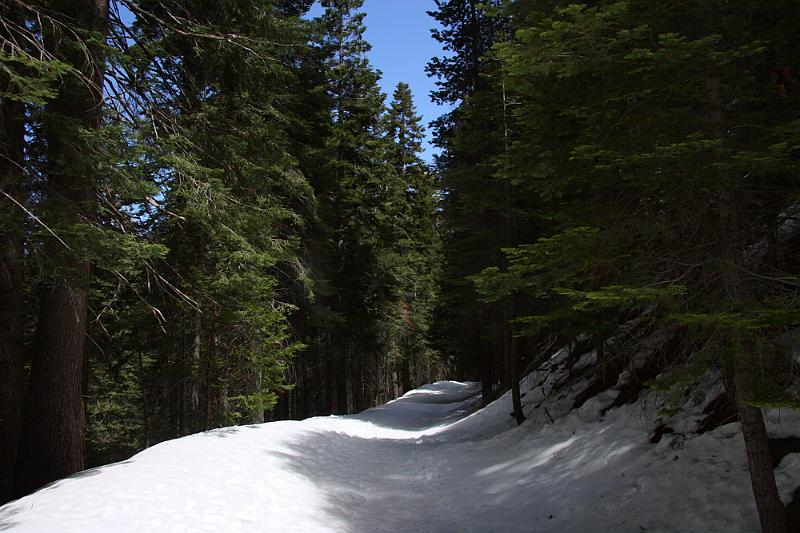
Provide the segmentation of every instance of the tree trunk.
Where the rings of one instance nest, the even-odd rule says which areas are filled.
[[[513,294],[509,296],[505,338],[506,338],[506,359],[507,377],[512,393],[513,416],[519,426],[526,420],[523,412],[521,401],[518,341],[514,334],[514,322],[516,318],[516,306],[515,297]],[[505,220],[506,246],[510,247],[516,245],[517,235],[517,228],[513,217],[514,195],[513,183],[508,179],[507,170],[503,170],[507,181],[506,185],[505,204],[506,213]],[[504,153],[508,154],[510,145],[509,112],[509,104],[505,81],[502,82],[502,106]]]
[[[401,364],[401,384],[402,384],[400,392],[401,395],[409,391],[413,388],[412,383],[410,363],[408,359],[404,358]]]
[[[494,368],[493,351],[489,348],[481,357],[481,374],[482,396],[482,405],[485,407],[493,399],[494,373]]]
[[[182,347],[177,351],[179,360],[175,361],[169,356],[161,363],[167,365],[168,371],[168,381],[169,385],[168,390],[168,435],[172,438],[177,438],[183,435],[183,399],[185,355],[185,341]]]
[[[763,533],[787,533],[787,514],[778,492],[774,474],[766,429],[761,411],[750,403],[755,399],[752,381],[756,373],[740,359],[749,353],[745,352],[732,360],[734,395],[741,422],[753,492]],[[738,244],[741,240],[737,208],[733,192],[721,179],[718,194],[721,247],[720,256],[726,262],[723,277],[725,292],[735,306],[741,298],[741,280],[738,273],[742,257]],[[709,116],[712,133],[724,140],[724,112],[722,104],[720,75],[709,75],[707,82],[709,93]]]
[[[740,417],[747,455],[753,492],[760,520],[763,533],[784,533],[788,532],[787,523],[787,513],[777,489],[770,453],[768,437],[763,417],[760,409],[750,404],[752,400],[752,388],[750,384],[750,373],[737,363],[734,370],[734,388],[737,407]]]
[[[208,326],[210,329],[207,349],[204,355],[204,363],[203,378],[205,393],[204,415],[203,422],[203,429],[208,430],[212,429],[216,426],[215,413],[215,408],[221,407],[221,401],[217,396],[220,392],[221,388],[218,383],[217,354],[218,350],[217,317],[216,307],[213,303],[210,309]]]
[[[44,282],[30,381],[24,409],[25,417],[15,478],[15,493],[21,495],[52,481],[83,469],[84,415],[81,386],[87,323],[87,297],[86,286],[90,273],[90,263],[66,249],[59,241],[51,240],[45,247],[54,268],[53,278]],[[62,228],[94,219],[94,189],[91,177],[75,175],[75,168],[80,168],[85,156],[77,145],[75,125],[94,129],[99,126],[104,70],[101,52],[91,45],[87,45],[93,60],[87,62],[84,50],[67,41],[73,36],[48,34],[44,41],[57,57],[81,70],[92,83],[90,88],[73,74],[65,75],[58,95],[46,108],[45,133],[47,139],[49,168],[45,193],[49,216]],[[53,4],[53,10],[75,21],[85,29],[103,33],[108,10],[107,0],[64,0]]]
[[[523,412],[521,401],[520,381],[518,355],[518,340],[514,335],[513,326],[510,318],[505,327],[505,357],[506,379],[512,394],[512,398],[513,416],[517,424],[521,425],[526,419]],[[509,315],[513,318],[513,299],[509,304]]]
[[[347,413],[347,377],[348,375],[346,365],[347,358],[343,352],[339,352],[337,357],[339,364],[336,370],[336,378],[335,382],[336,390],[336,414],[342,415]]]
[[[322,353],[321,358],[324,357],[325,373],[325,399],[326,405],[322,414],[333,414],[336,410],[336,400],[335,374],[334,355],[331,349],[330,336],[326,334],[325,345],[325,349]]]
[[[357,356],[351,365],[349,365],[350,373],[350,381],[352,385],[352,404],[353,412],[357,413],[363,410],[364,396],[364,362],[361,356]]]
[[[264,423],[265,419],[264,418],[265,409],[264,408],[264,403],[259,399],[254,409],[252,420],[252,424],[259,424]],[[261,370],[258,370],[256,376],[254,387],[255,391],[259,393],[261,392],[263,384],[263,375]]]
[[[310,396],[311,392],[309,386],[307,359],[306,354],[302,354],[298,359],[299,365],[301,369],[301,375],[298,380],[298,384],[302,383],[302,401],[300,411],[300,418],[303,419],[310,417]]]
[[[0,425],[3,429],[0,433],[0,506],[11,498],[13,475],[16,462],[21,426],[24,365],[24,280],[23,273],[24,213],[20,207],[3,195],[0,199],[0,209],[3,214],[0,220]],[[0,105],[0,189],[18,202],[24,203],[24,177],[22,172],[24,133],[24,110],[22,104],[5,98]],[[0,74],[0,91],[7,87],[9,79],[6,75]],[[15,10],[11,10],[9,16],[12,24],[19,24]]]
[[[42,299],[34,358],[25,410],[25,420],[18,466],[16,470],[16,494],[21,496],[47,483],[64,477],[83,469],[84,412],[81,392],[83,361],[86,332],[86,290],[73,288],[67,280],[58,280],[54,287],[47,289]]]
[[[203,365],[202,360],[202,316],[200,310],[194,310],[194,335],[192,344],[190,397],[192,417],[195,429],[201,427],[199,414],[200,394],[201,370]]]
[[[143,427],[143,444],[145,448],[149,448],[151,440],[150,429],[150,415],[148,405],[146,374],[141,345],[138,349],[138,359],[139,381],[141,400],[142,417]],[[141,339],[137,328],[137,339]]]

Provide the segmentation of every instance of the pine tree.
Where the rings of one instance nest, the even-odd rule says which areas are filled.
[[[171,249],[164,266],[164,278],[188,296],[168,302],[167,321],[185,325],[164,340],[178,355],[177,361],[161,363],[171,368],[168,379],[172,381],[171,432],[179,434],[243,420],[261,420],[284,385],[284,369],[300,345],[292,342],[287,328],[291,307],[279,302],[280,284],[277,276],[281,266],[295,260],[296,241],[303,222],[297,207],[313,201],[311,190],[288,150],[288,110],[292,108],[294,75],[287,67],[295,56],[283,57],[294,47],[302,49],[299,18],[286,15],[278,9],[297,10],[265,0],[259,3],[233,2],[220,11],[216,3],[167,6],[176,13],[189,12],[196,38],[166,26],[159,44],[163,51],[160,61],[174,68],[173,79],[181,80],[176,92],[159,72],[153,86],[172,100],[176,115],[164,117],[165,150],[162,161],[164,207],[154,232]],[[201,35],[230,35],[230,41],[205,38]],[[166,5],[152,6],[156,13]]]
[[[322,3],[326,10],[322,18],[324,33],[322,48],[326,51],[332,113],[331,133],[326,147],[329,161],[327,171],[330,181],[330,196],[327,202],[323,199],[321,208],[330,228],[329,256],[334,263],[331,273],[332,296],[331,309],[342,318],[331,340],[337,373],[335,379],[337,412],[359,411],[373,404],[377,392],[374,386],[380,373],[381,359],[386,350],[388,320],[385,310],[393,298],[397,281],[392,274],[395,261],[391,244],[397,235],[396,218],[402,199],[402,184],[386,161],[386,143],[380,129],[384,97],[378,86],[379,74],[370,65],[366,57],[369,45],[364,39],[364,13],[359,13],[363,0],[333,0]]]
[[[398,216],[401,233],[398,237],[395,252],[399,260],[397,276],[400,284],[397,304],[395,351],[403,393],[434,378],[432,371],[438,358],[429,344],[429,330],[437,298],[441,258],[441,244],[437,224],[437,192],[433,174],[420,157],[424,130],[414,104],[412,93],[408,84],[400,82],[396,89],[384,121],[387,136],[391,143],[388,159],[405,190],[405,198]]]
[[[4,428],[0,440],[0,505],[11,498],[11,486],[16,459],[22,419],[24,344],[24,213],[16,203],[24,204],[24,102],[32,96],[25,94],[4,69],[0,75],[0,94],[2,101],[0,112],[0,190],[4,196],[0,198],[0,285],[0,373],[0,419]],[[8,7],[0,11],[10,22],[0,32],[0,38],[3,42],[2,58],[24,57],[25,49],[13,49],[20,46],[19,37],[10,32],[10,28],[22,26],[23,15],[17,7]]]
[[[518,384],[519,346],[511,326],[517,308],[513,299],[487,304],[481,300],[469,278],[503,259],[501,248],[521,243],[518,229],[525,226],[520,215],[524,210],[511,204],[517,199],[504,160],[513,132],[510,121],[509,102],[500,70],[500,62],[491,53],[493,43],[506,39],[507,20],[495,13],[496,2],[480,4],[471,0],[437,1],[438,10],[429,13],[444,27],[432,33],[452,55],[446,58],[434,58],[428,65],[429,74],[438,78],[439,90],[433,93],[434,99],[444,103],[458,104],[454,110],[437,121],[436,143],[445,151],[438,161],[443,191],[444,246],[446,263],[439,314],[442,350],[454,359],[462,374],[481,379],[485,401],[492,399],[495,376],[499,373],[505,386],[513,390],[516,421],[523,422]]]
[[[785,25],[775,37],[775,22],[792,10],[787,4],[757,16],[750,6],[692,2],[675,9],[644,2],[604,2],[592,6],[534,7],[513,5],[517,42],[500,50],[514,97],[519,103],[515,111],[519,131],[508,161],[515,174],[527,179],[550,225],[537,242],[507,251],[508,267],[487,270],[478,280],[482,293],[498,297],[518,290],[541,301],[539,312],[522,320],[531,332],[580,327],[609,331],[631,311],[659,303],[664,323],[682,323],[693,351],[688,360],[693,368],[721,370],[737,399],[763,531],[785,531],[785,512],[776,491],[758,401],[791,402],[780,385],[786,362],[765,359],[779,331],[797,320],[776,273],[793,274],[779,258],[785,252],[775,234],[793,193],[794,155],[788,139],[794,138],[792,79],[783,68],[796,27]],[[773,71],[778,83],[756,73]],[[774,135],[755,134],[763,126]]]
[[[16,493],[21,494],[48,482],[83,469],[84,417],[81,388],[88,317],[86,284],[92,268],[88,260],[68,249],[56,239],[49,239],[44,249],[51,262],[51,271],[45,278],[42,290],[34,351],[25,407],[19,457],[15,473]],[[87,0],[83,2],[50,2],[47,7],[63,20],[76,20],[76,33],[52,33],[44,41],[52,55],[80,72],[83,79],[72,73],[64,77],[58,95],[48,103],[45,112],[44,134],[47,141],[47,180],[44,193],[47,224],[58,231],[74,232],[87,220],[94,220],[96,215],[93,176],[75,141],[81,128],[98,128],[101,120],[99,111],[104,75],[103,41],[107,14],[107,3],[101,0]],[[41,29],[45,32],[52,31],[53,25]],[[89,44],[85,47],[77,39]]]

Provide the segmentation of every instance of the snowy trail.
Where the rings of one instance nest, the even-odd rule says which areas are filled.
[[[425,436],[438,433],[477,408],[479,387],[474,384],[443,382],[413,391],[401,399],[358,415],[346,417],[321,417],[299,422],[280,422],[254,426],[226,428],[162,443],[141,453],[127,461],[82,472],[0,509],[0,530],[25,531],[335,531],[430,530],[433,522],[442,520],[437,503],[443,488],[435,469],[441,463],[442,443],[424,443]],[[442,521],[441,530],[449,530],[448,521]]]
[[[426,531],[432,528],[446,531],[453,518],[444,516],[439,502],[448,489],[442,477],[441,466],[447,463],[442,442],[432,441],[426,437],[438,434],[477,407],[479,387],[471,384],[443,382],[415,392],[388,404],[346,419],[347,424],[362,423],[341,429],[337,423],[333,430],[316,433],[313,438],[294,444],[299,456],[291,465],[296,471],[309,479],[328,496],[324,511],[346,526],[347,530],[374,531],[395,531],[401,528],[411,531]]]
[[[524,382],[529,420],[519,429],[509,417],[510,401],[506,395],[480,411],[479,385],[444,381],[412,391],[399,399],[356,416],[326,417],[216,430],[159,444],[124,462],[83,472],[0,508],[0,530],[27,532],[265,531],[448,532],[519,531],[569,533],[662,531],[667,532],[722,531],[729,533],[759,530],[748,482],[742,443],[735,423],[690,439],[679,447],[648,442],[653,422],[642,415],[642,405],[626,405],[600,416],[601,402],[570,411],[570,393],[541,401],[553,388],[530,375]],[[800,482],[800,454],[791,454],[777,470],[785,498]]]

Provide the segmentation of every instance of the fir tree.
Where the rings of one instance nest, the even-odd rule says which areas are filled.
[[[786,397],[779,385],[783,363],[775,362],[760,367],[779,330],[794,323],[792,307],[784,307],[780,281],[764,272],[792,272],[774,261],[782,254],[779,243],[769,247],[792,193],[793,153],[785,142],[794,129],[788,78],[783,66],[794,26],[782,26],[782,37],[771,40],[779,10],[755,18],[751,7],[692,3],[673,10],[643,2],[607,2],[590,7],[574,5],[539,10],[514,6],[517,42],[500,50],[515,99],[518,134],[508,162],[516,174],[529,180],[531,191],[539,196],[550,226],[536,243],[508,251],[509,268],[488,270],[478,281],[484,294],[502,295],[504,290],[521,291],[542,300],[540,312],[523,320],[534,331],[580,327],[609,332],[630,310],[660,303],[664,321],[685,324],[694,350],[689,360],[695,369],[720,368],[737,398],[755,493],[764,531],[785,531],[785,515],[775,487],[758,399]],[[782,71],[778,84],[756,72]],[[758,127],[768,127],[776,136],[754,134]]]
[[[400,82],[397,86],[384,121],[387,136],[391,143],[388,159],[405,190],[405,198],[399,215],[400,233],[396,243],[396,253],[399,259],[397,276],[400,284],[398,292],[395,347],[397,364],[404,392],[433,378],[431,370],[437,362],[437,356],[429,345],[429,330],[437,298],[441,259],[440,240],[437,224],[437,192],[433,174],[420,157],[424,132],[413,101],[413,96],[408,84]]]
[[[381,373],[382,358],[386,348],[388,322],[385,309],[393,299],[398,281],[391,273],[397,260],[391,245],[397,234],[396,222],[403,196],[402,184],[386,161],[386,143],[380,129],[384,97],[378,86],[379,74],[370,65],[366,57],[369,45],[364,39],[364,13],[357,12],[363,0],[332,0],[322,3],[326,10],[322,18],[324,33],[322,48],[326,51],[332,113],[331,133],[326,147],[329,161],[327,171],[331,181],[329,202],[323,204],[330,229],[329,256],[334,262],[332,273],[332,310],[343,318],[332,340],[338,375],[336,396],[337,412],[359,411],[372,404],[376,395],[374,384]]]
[[[506,38],[507,20],[493,12],[498,3],[481,4],[460,0],[437,3],[438,10],[429,13],[444,27],[432,33],[453,55],[447,58],[434,58],[428,65],[428,73],[437,77],[440,89],[431,95],[438,101],[458,104],[456,108],[436,122],[436,142],[445,152],[438,162],[443,192],[445,271],[439,315],[442,349],[455,360],[461,372],[481,379],[485,401],[492,398],[496,374],[502,375],[504,385],[514,392],[515,416],[518,422],[524,420],[519,399],[518,376],[518,345],[510,325],[516,313],[516,303],[510,299],[487,305],[481,302],[469,278],[503,259],[500,249],[520,243],[518,228],[526,226],[520,216],[523,210],[511,204],[517,199],[504,160],[513,132],[507,94],[499,68],[501,63],[490,53],[493,44]]]
[[[3,42],[2,55],[4,69],[0,75],[0,97],[2,101],[0,112],[0,186],[3,196],[0,200],[0,274],[0,323],[4,324],[0,330],[0,417],[4,427],[0,441],[0,504],[11,498],[12,482],[22,421],[25,309],[24,286],[24,242],[25,222],[23,210],[17,205],[26,203],[24,169],[24,102],[33,95],[25,94],[23,87],[15,84],[11,74],[15,72],[12,65],[6,64],[6,58],[25,57],[26,51],[21,44],[21,39],[10,32],[10,28],[23,26],[23,15],[18,7],[0,9],[0,14],[8,18],[9,22],[0,33]],[[40,88],[48,89],[47,80],[37,80]]]
[[[162,173],[166,174],[163,214],[155,231],[171,250],[163,277],[189,297],[170,302],[166,321],[185,325],[168,343],[177,342],[179,358],[168,378],[177,381],[171,388],[182,390],[173,400],[175,425],[170,424],[178,434],[242,420],[262,419],[283,386],[284,370],[298,346],[289,339],[287,318],[292,309],[279,302],[279,266],[295,259],[295,241],[303,222],[295,207],[313,201],[311,190],[288,151],[287,109],[291,109],[293,74],[283,66],[284,45],[300,47],[299,19],[281,16],[273,2],[265,1],[257,5],[247,2],[229,4],[222,12],[210,4],[193,4],[191,12],[199,33],[237,35],[230,43],[222,44],[212,38],[198,41],[165,27],[166,36],[158,45],[174,57],[175,79],[182,81],[174,101],[177,113],[164,127],[175,125],[176,133],[168,137]]]
[[[81,393],[81,384],[88,317],[87,283],[91,272],[91,265],[86,255],[55,238],[47,238],[43,252],[49,260],[41,291],[35,344],[24,412],[25,421],[20,439],[19,456],[15,471],[15,491],[19,494],[83,469],[84,414]],[[46,106],[44,118],[44,134],[47,146],[46,181],[44,185],[43,221],[57,234],[61,234],[75,244],[82,229],[96,217],[95,178],[90,162],[83,157],[77,141],[82,128],[99,128],[101,120],[99,111],[104,74],[104,52],[102,47],[107,19],[107,3],[99,0],[88,0],[77,4],[70,2],[50,2],[47,7],[61,20],[75,20],[75,32],[54,32],[43,39],[49,54],[76,70],[63,77],[58,93]],[[54,24],[41,28],[46,33],[53,30]]]

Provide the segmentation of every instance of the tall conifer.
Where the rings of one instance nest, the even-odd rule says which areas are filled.
[[[429,345],[429,331],[438,294],[441,268],[441,241],[437,221],[438,200],[434,175],[421,158],[424,130],[414,104],[412,92],[408,84],[400,82],[396,88],[384,121],[387,136],[390,141],[388,160],[403,189],[403,197],[397,200],[402,204],[396,223],[399,227],[395,246],[398,262],[396,275],[399,282],[396,307],[397,313],[394,339],[397,363],[403,392],[434,377],[438,357]]]

